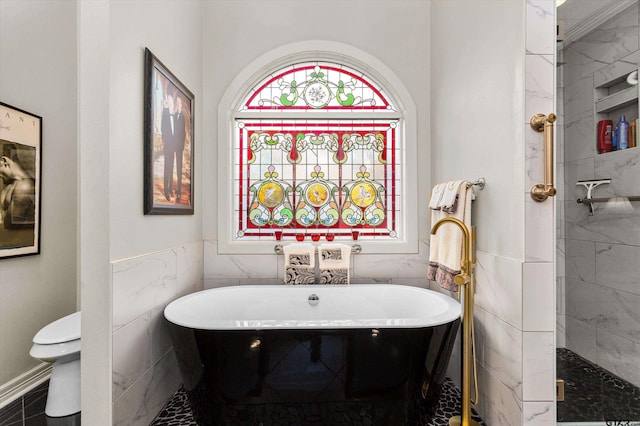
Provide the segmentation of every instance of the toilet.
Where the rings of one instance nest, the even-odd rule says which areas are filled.
[[[33,338],[33,345],[29,354],[34,358],[53,363],[45,410],[45,414],[50,417],[62,417],[72,415],[80,412],[80,347],[81,312],[77,312],[55,321],[42,328]]]

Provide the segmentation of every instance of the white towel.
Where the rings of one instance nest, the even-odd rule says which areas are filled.
[[[350,264],[351,246],[344,244],[319,244],[319,268],[345,267],[348,268]]]
[[[445,189],[446,185],[445,183],[441,183],[434,186],[432,190],[431,197],[429,204],[429,208],[434,209],[439,209],[440,207],[441,199]]]
[[[325,284],[349,284],[350,278],[350,268],[351,246],[343,244],[321,244],[318,251],[319,257],[320,283]]]
[[[458,180],[454,181],[448,182],[444,185],[445,187],[442,196],[438,205],[439,208],[449,213],[455,213],[457,209],[459,195],[461,186],[465,186],[462,180]]]
[[[315,248],[312,244],[304,243],[294,243],[283,246],[283,251],[285,258],[285,266],[297,266],[302,265],[314,268],[315,266]],[[307,255],[309,259],[301,257]]]
[[[315,247],[311,244],[299,244],[296,243],[283,246],[283,251],[285,259],[284,266],[284,283],[293,285],[298,284],[313,284],[315,280]]]
[[[454,292],[458,292],[458,286],[454,283],[453,278],[461,272],[461,266],[463,243],[463,234],[457,225],[450,223],[445,223],[439,227],[436,235],[431,235],[430,240],[430,246],[429,265],[427,278],[436,282],[443,288]],[[443,210],[432,210],[431,217],[431,222],[432,226],[439,220],[446,217],[452,217],[461,220],[471,231],[471,201],[475,198],[471,188],[464,184],[458,186],[458,207],[455,213],[448,213]]]

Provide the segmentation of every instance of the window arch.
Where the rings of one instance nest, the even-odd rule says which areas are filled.
[[[254,78],[250,88],[245,88],[228,111],[228,141],[232,143],[230,173],[233,178],[229,189],[230,219],[225,223],[232,228],[227,247],[256,243],[270,243],[271,249],[277,241],[357,241],[362,244],[375,243],[406,244],[410,240],[418,240],[407,236],[407,230],[416,219],[406,214],[411,194],[407,190],[406,158],[412,149],[406,150],[406,109],[373,75],[375,71],[352,65],[348,60],[306,59],[275,67]]]

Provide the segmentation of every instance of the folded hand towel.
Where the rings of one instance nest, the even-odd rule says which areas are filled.
[[[283,246],[283,251],[285,259],[284,266],[284,280],[285,284],[314,284],[315,280],[315,247],[310,244],[291,244]]]
[[[445,183],[441,183],[434,186],[432,190],[431,197],[429,204],[429,208],[434,209],[439,209],[442,196],[444,192],[445,187]]]
[[[321,244],[319,247],[319,257],[320,283],[325,284],[349,284],[350,274],[350,264],[351,246],[343,244]]]
[[[444,211],[450,213],[455,213],[457,209],[460,190],[461,186],[465,186],[462,180],[457,180],[455,181],[447,182],[444,189],[443,194],[440,200],[438,207]]]
[[[435,235],[431,235],[430,240],[430,246],[429,265],[427,278],[436,282],[443,288],[454,292],[458,292],[458,286],[453,282],[453,278],[461,272],[461,264],[463,244],[463,233],[456,224],[446,223],[440,227]],[[454,213],[449,213],[444,210],[432,210],[431,217],[431,223],[434,224],[439,220],[446,217],[453,217],[459,219],[470,229],[471,227],[471,202],[474,198],[472,190],[466,184],[458,185],[458,207]]]

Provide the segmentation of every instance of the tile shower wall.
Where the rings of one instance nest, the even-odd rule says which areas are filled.
[[[564,93],[563,89],[564,73],[564,66],[558,66],[556,73],[556,112],[557,118],[555,127],[556,145],[556,176],[556,188],[558,192],[556,196],[556,269],[555,273],[556,287],[556,347],[561,348],[565,348],[565,325],[566,321],[564,300],[565,278],[565,228],[564,211],[565,207],[564,144],[564,134],[565,130],[564,121]],[[564,51],[558,48],[557,55],[557,63],[564,63]]]
[[[619,67],[637,68],[640,59],[639,8],[635,5],[602,25],[582,38],[564,48],[563,84],[564,94],[564,176],[566,184],[564,190],[564,273],[557,278],[564,286],[564,304],[559,306],[560,321],[564,323],[565,347],[635,384],[640,386],[640,374],[637,367],[640,363],[640,272],[640,204],[634,203],[632,212],[621,212],[599,203],[594,216],[588,216],[588,207],[577,204],[575,200],[586,195],[585,190],[575,186],[577,180],[600,178],[612,178],[611,184],[600,187],[595,193],[596,198],[617,195],[640,195],[640,147],[601,155],[596,153],[594,132],[593,93],[594,78],[614,74]]]
[[[203,289],[203,242],[200,242],[119,261],[112,262],[113,291],[113,425],[148,425],[181,384],[173,349],[164,320],[163,311],[167,304],[178,297]]]

